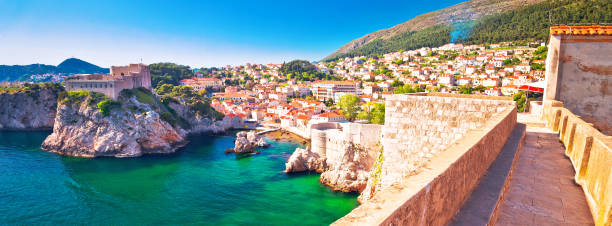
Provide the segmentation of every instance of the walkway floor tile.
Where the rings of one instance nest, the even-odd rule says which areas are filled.
[[[559,140],[558,135],[547,128],[542,127],[543,123],[528,123],[526,134],[525,143],[516,164],[504,202],[501,207],[497,225],[594,225],[582,188],[573,182],[575,172],[570,161],[564,154],[565,148]],[[532,122],[538,122],[532,116],[520,114],[519,121],[526,120]]]

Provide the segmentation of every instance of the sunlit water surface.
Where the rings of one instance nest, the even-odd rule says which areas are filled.
[[[288,175],[282,172],[287,158],[299,143],[272,142],[272,146],[253,156],[226,155],[223,150],[233,146],[233,136],[199,136],[190,138],[191,143],[176,154],[146,156],[138,158],[106,158],[86,159],[60,156],[42,151],[39,147],[49,132],[0,132],[0,224],[18,224],[22,225],[41,224],[137,225],[144,224],[238,225],[242,224],[271,225],[326,225],[341,217],[357,206],[356,195],[334,192],[318,182],[318,174]]]

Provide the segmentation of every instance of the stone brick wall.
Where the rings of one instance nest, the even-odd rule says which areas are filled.
[[[339,153],[344,153],[350,145],[359,145],[367,150],[370,162],[374,161],[381,139],[381,131],[383,126],[372,124],[346,123],[318,123],[311,126],[311,150],[323,157],[327,157],[328,154],[332,155],[336,155]]]
[[[429,96],[393,95],[387,99],[386,104],[385,126],[382,131],[383,135],[382,142],[384,149],[384,156],[381,169],[380,180],[369,188],[373,190],[363,194],[362,200],[366,199],[377,190],[383,189],[397,182],[404,177],[416,173],[423,164],[429,159],[460,139],[470,130],[482,127],[485,122],[495,115],[514,107],[514,102],[502,100],[486,100],[482,99]]]
[[[335,222],[334,225],[445,225],[450,221],[470,195],[480,179],[497,156],[516,125],[516,109],[513,101],[445,97],[394,95],[386,101],[386,121],[383,131],[383,160],[380,184],[389,185],[385,188],[380,187],[373,197],[344,217]]]

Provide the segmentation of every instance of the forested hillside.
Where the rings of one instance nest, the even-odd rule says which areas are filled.
[[[155,88],[162,84],[166,84],[179,85],[180,80],[193,77],[193,73],[192,69],[188,66],[171,63],[155,63],[149,65],[150,72],[152,83],[152,87]]]
[[[510,41],[523,40],[527,41],[546,40],[549,35],[549,30],[550,24],[601,23],[608,23],[612,22],[612,0],[565,0],[563,1],[549,1],[542,3],[529,6],[495,15],[485,17],[475,22],[472,31],[467,37],[458,39],[458,42],[469,44],[492,43],[506,41]]]
[[[378,38],[346,53],[329,55],[324,61],[328,61],[346,57],[376,55],[397,51],[414,49],[422,47],[436,47],[452,42],[470,44],[477,44],[492,43],[504,41],[543,41],[547,40],[550,25],[559,24],[590,23],[612,23],[612,0],[569,0],[553,1],[549,0],[486,16],[473,21],[467,21],[445,25],[438,25],[416,31],[409,31],[394,35],[392,37]]]

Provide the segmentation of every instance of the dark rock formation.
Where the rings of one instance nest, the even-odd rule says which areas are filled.
[[[0,109],[0,129],[5,130],[48,130],[52,129],[56,113],[57,103],[57,97],[61,89],[57,87],[55,88],[44,88],[30,89],[14,92],[5,92],[0,94],[0,105],[3,105]]]

